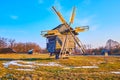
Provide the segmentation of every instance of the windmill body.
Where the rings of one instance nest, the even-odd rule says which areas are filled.
[[[46,36],[47,42],[47,48],[48,52],[52,53],[50,54],[55,53],[56,57],[56,59],[58,59],[60,55],[62,57],[63,55],[67,55],[73,52],[73,51],[76,47],[76,45],[78,46],[81,52],[81,53],[85,53],[85,50],[81,42],[77,36],[79,32],[84,32],[82,31],[88,30],[88,26],[80,27],[76,27],[74,30],[71,26],[71,25],[73,22],[75,14],[75,8],[74,6],[73,11],[70,19],[70,23],[68,24],[64,19],[60,13],[61,12],[59,12],[54,8],[56,7],[52,7],[55,12],[58,16],[60,20],[62,23],[63,24],[58,25],[58,26],[51,30],[46,31],[42,31],[41,33],[45,38]]]

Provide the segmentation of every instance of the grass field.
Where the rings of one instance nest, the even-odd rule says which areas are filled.
[[[63,59],[55,60],[54,57],[49,58],[49,55],[47,54],[31,54],[33,55],[25,54],[0,54],[0,80],[120,80],[120,57],[116,56],[110,56],[105,59],[104,56],[69,56],[69,58],[67,59]],[[9,66],[5,67],[4,63],[9,63]],[[12,62],[13,60],[13,64]]]

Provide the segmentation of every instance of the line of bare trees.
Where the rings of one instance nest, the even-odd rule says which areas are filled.
[[[35,53],[36,52],[41,52],[41,49],[39,45],[35,43],[31,42],[25,42],[27,43],[20,42],[16,43],[15,40],[16,39],[10,39],[2,37],[0,37],[0,49],[5,48],[10,48],[14,50],[16,52],[24,53],[29,52],[27,51],[33,49]]]

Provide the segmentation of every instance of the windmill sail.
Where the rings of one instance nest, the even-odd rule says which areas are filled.
[[[57,11],[54,6],[52,7],[55,12],[58,16],[60,20],[63,24],[66,23],[66,22],[60,13],[60,12]]]
[[[72,14],[70,18],[70,24],[74,22],[75,12],[75,8],[74,6]]]
[[[75,15],[75,6],[73,9],[72,15],[71,16],[69,26],[67,23],[60,13],[60,12],[57,11],[54,6],[52,7],[55,12],[58,16],[62,23],[66,25],[65,26],[69,31],[73,38],[75,43],[76,43],[81,50],[82,53],[85,53],[85,51],[82,44],[80,44],[77,40],[77,38],[73,33],[70,28],[71,23],[73,23]],[[65,43],[64,41],[63,43]],[[79,39],[79,41],[80,41],[80,40]],[[62,50],[62,49],[61,48],[61,50]],[[60,50],[60,52],[61,52],[61,51]]]

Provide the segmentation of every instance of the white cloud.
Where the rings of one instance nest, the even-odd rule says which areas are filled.
[[[90,31],[94,31],[98,29],[99,27],[99,25],[95,25],[97,24],[93,25],[90,25]]]
[[[41,4],[43,3],[43,0],[38,0],[38,3]]]
[[[26,33],[26,31],[22,30],[13,30],[3,29],[1,30],[0,31],[2,33]]]
[[[89,5],[91,1],[92,0],[83,0],[83,4],[85,5]]]
[[[17,20],[18,18],[19,17],[15,15],[11,15],[10,18],[14,20]]]
[[[91,21],[90,18],[82,18],[84,19],[75,18],[73,25],[74,23],[74,27],[83,26],[91,25]]]
[[[76,26],[89,26],[89,30],[91,31],[95,31],[99,28],[99,24],[97,24],[94,20],[94,16],[91,16],[86,18],[80,19],[76,18],[74,24]]]
[[[76,24],[81,25],[85,25],[89,24],[90,21],[89,18],[80,19],[76,18],[75,21]]]
[[[60,4],[59,0],[55,0],[52,6],[58,7],[56,8],[59,10],[63,9],[62,8],[61,4]]]

